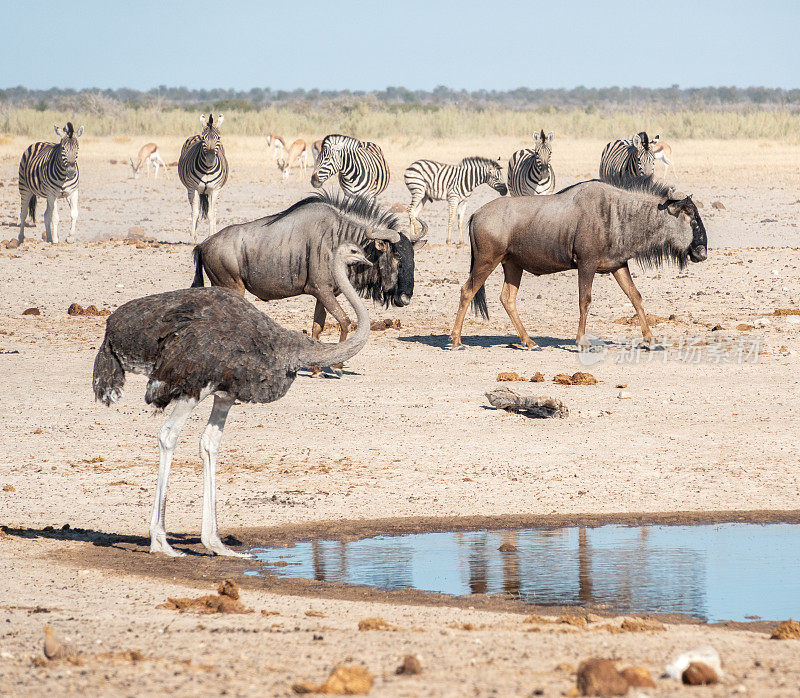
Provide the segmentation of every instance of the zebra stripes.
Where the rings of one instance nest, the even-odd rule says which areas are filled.
[[[316,188],[321,187],[323,183],[333,175],[338,173],[340,185],[345,194],[352,196],[363,195],[374,199],[388,187],[390,172],[380,147],[373,143],[338,134],[330,134],[323,139],[320,151],[310,183]]]
[[[411,164],[405,172],[404,179],[412,197],[409,212],[412,236],[417,234],[418,217],[426,202],[434,200],[447,200],[449,205],[449,214],[447,234],[447,243],[451,242],[452,229],[458,217],[459,244],[463,244],[463,222],[467,200],[473,190],[482,184],[487,184],[504,196],[508,190],[502,178],[501,166],[498,161],[480,157],[470,157],[462,160],[458,165],[454,165],[427,160],[419,160]]]
[[[511,196],[525,196],[547,194],[553,193],[555,186],[555,175],[550,162],[554,133],[550,132],[546,138],[543,130],[539,133],[533,134],[534,144],[534,149],[527,148],[519,150],[514,153],[509,161],[508,168],[508,188]]]
[[[608,181],[617,178],[623,178],[645,176],[652,176],[654,172],[654,156],[650,149],[650,142],[646,132],[640,132],[627,141],[619,139],[607,144],[602,153],[599,171],[600,179]]]
[[[202,114],[200,119],[204,127],[201,134],[189,137],[183,145],[178,164],[178,173],[180,180],[187,189],[188,197],[192,210],[191,232],[193,240],[197,242],[197,227],[199,218],[208,218],[209,222],[210,236],[216,232],[216,207],[219,191],[226,183],[228,176],[228,165],[218,126],[224,122],[224,116],[220,113],[215,124],[212,113],[207,118]]]
[[[47,206],[44,216],[46,237],[47,242],[59,243],[58,228],[59,217],[56,203],[58,198],[66,198],[70,208],[71,227],[66,242],[72,242],[75,231],[78,213],[78,195],[79,171],[77,162],[79,146],[78,141],[84,130],[83,125],[75,132],[72,123],[68,122],[63,130],[54,124],[55,131],[61,140],[57,143],[38,142],[31,145],[25,150],[20,160],[18,182],[21,203],[20,208],[20,229],[18,237],[19,243],[24,242],[24,233],[27,215],[30,215],[31,223],[35,226],[36,201],[37,197],[46,198]]]

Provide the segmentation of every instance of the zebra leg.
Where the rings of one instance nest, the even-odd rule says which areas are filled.
[[[198,190],[188,190],[188,197],[191,208],[191,224],[190,231],[194,242],[197,242],[197,227],[200,211],[200,195]]]
[[[74,235],[75,233],[78,215],[78,190],[75,190],[66,198],[70,209],[70,231],[66,239],[69,244],[74,241]]]
[[[521,342],[526,348],[533,349],[539,349],[538,345],[529,336],[523,325],[516,306],[516,298],[523,272],[522,268],[513,262],[507,261],[503,263],[504,277],[504,282],[501,294],[501,301],[515,328],[520,338]]]
[[[450,244],[451,242],[452,231],[455,226],[456,220],[456,213],[458,205],[458,199],[448,199],[449,208],[448,223],[446,242],[446,244]]]
[[[216,222],[217,200],[219,189],[213,189],[210,194],[209,199],[209,225],[210,231],[209,235],[214,235],[216,232]]]
[[[463,224],[465,212],[467,201],[463,200],[458,204],[457,213],[458,222],[459,238],[459,245],[463,245]]]
[[[412,199],[408,209],[412,236],[416,236],[418,227],[418,218],[424,206],[424,198],[417,193],[412,194]]]
[[[18,236],[18,240],[20,244],[24,242],[24,233],[27,215],[28,216],[31,199],[35,199],[35,195],[32,193],[27,191],[21,194],[20,215],[20,228]]]
[[[45,228],[45,238],[47,242],[58,242],[57,230],[58,220],[58,213],[56,205],[56,198],[48,195],[47,200],[47,205],[44,216]]]

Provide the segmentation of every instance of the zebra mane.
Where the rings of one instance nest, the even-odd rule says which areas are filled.
[[[65,131],[68,137],[72,138],[74,134],[74,127],[72,123],[71,122],[67,122],[65,129]]]
[[[322,203],[332,208],[342,215],[358,219],[358,223],[373,226],[380,226],[402,232],[399,219],[395,214],[383,209],[373,200],[367,197],[336,194],[323,190],[312,194],[282,211],[267,218],[266,224],[271,224],[278,221],[297,210],[305,206],[316,203]]]
[[[473,164],[486,167],[499,167],[499,163],[496,161],[489,158],[478,156],[473,156],[462,159],[459,165],[466,165]]]
[[[653,175],[645,176],[628,177],[615,174],[601,180],[617,188],[636,193],[642,193],[649,194],[659,197],[668,198],[670,186],[662,181],[656,180]]]
[[[650,141],[647,133],[643,131],[637,134],[640,138],[642,142],[642,146],[645,151],[649,150],[650,145]]]
[[[207,124],[210,129],[213,125],[213,114],[209,112],[209,116]]]

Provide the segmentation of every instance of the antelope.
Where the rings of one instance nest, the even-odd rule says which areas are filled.
[[[270,133],[267,138],[267,148],[273,147],[273,161],[277,160],[280,154],[282,156],[285,149],[285,142],[280,136]]]
[[[278,168],[281,170],[283,179],[288,179],[290,168],[294,166],[301,168],[304,176],[308,165],[308,146],[305,140],[297,138],[289,148],[285,159],[280,156],[277,161]]]
[[[669,167],[672,166],[671,155],[672,157],[672,151],[671,147],[668,143],[660,141],[660,135],[656,135],[651,144],[651,150],[655,159],[663,162],[665,166],[665,176]]]
[[[138,154],[136,164],[130,157],[129,159],[133,172],[134,179],[138,179],[139,171],[146,164],[148,179],[150,175],[150,166],[153,165],[155,169],[155,173],[154,177],[156,180],[160,165],[166,169],[166,165],[159,152],[156,143],[151,142],[143,145]]]

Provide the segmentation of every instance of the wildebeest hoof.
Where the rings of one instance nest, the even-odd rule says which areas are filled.
[[[542,347],[535,344],[529,345],[518,343],[510,343],[508,346],[513,349],[529,351],[542,351]]]

